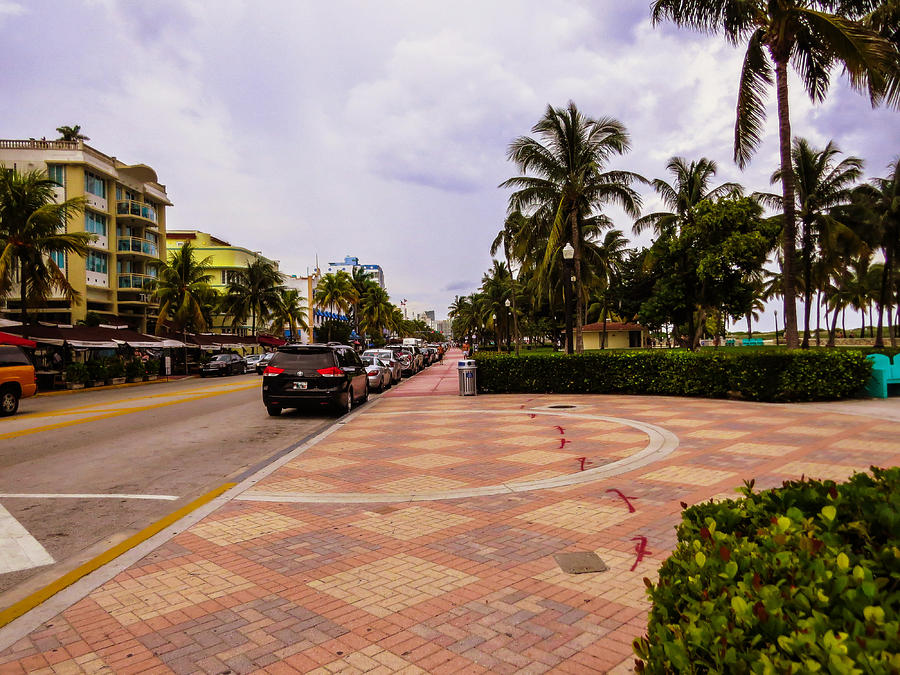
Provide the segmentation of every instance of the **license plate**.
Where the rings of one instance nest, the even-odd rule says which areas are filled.
[[[293,382],[293,389],[298,390],[306,390],[308,387],[308,383],[305,381],[297,381]]]

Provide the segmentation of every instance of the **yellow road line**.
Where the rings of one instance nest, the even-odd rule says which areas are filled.
[[[225,483],[128,538],[122,542],[69,572],[55,581],[0,612],[0,627],[4,626],[42,603],[57,593],[131,549],[148,539],[191,512],[232,488],[237,483]]]
[[[201,399],[259,387],[259,383],[253,385],[219,391],[206,391],[186,393],[177,399],[148,405],[122,409],[115,409],[106,413],[96,413],[86,412],[89,416],[75,420],[71,420],[0,434],[0,440],[15,438],[23,436],[105,419],[168,406],[195,401]],[[40,417],[59,417],[60,413],[41,414]],[[84,414],[84,410],[74,409],[68,414]]]

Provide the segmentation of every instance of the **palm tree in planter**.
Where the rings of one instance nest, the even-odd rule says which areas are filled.
[[[654,25],[668,19],[679,25],[710,33],[722,31],[731,44],[748,43],[739,83],[734,144],[734,159],[743,169],[761,142],[765,118],[764,96],[766,89],[774,83],[777,93],[780,165],[784,211],[782,238],[782,260],[785,337],[788,347],[798,347],[796,307],[795,259],[796,224],[794,176],[791,165],[791,129],[788,102],[788,64],[794,65],[809,96],[815,103],[824,100],[830,83],[831,70],[837,65],[842,66],[855,89],[867,89],[874,106],[882,101],[896,108],[900,103],[900,61],[895,44],[880,35],[877,27],[868,26],[868,13],[876,3],[822,0],[653,0],[652,19]]]
[[[79,302],[80,296],[56,261],[63,261],[68,254],[84,257],[88,254],[88,246],[96,236],[85,232],[65,232],[67,223],[83,210],[83,198],[74,198],[58,203],[54,200],[57,184],[40,171],[20,172],[0,166],[0,298],[9,295],[18,281],[20,321],[28,325],[28,308],[42,305],[56,292],[70,302]]]
[[[86,135],[82,134],[80,125],[68,126],[63,126],[57,127],[56,131],[61,134],[58,140],[71,141],[75,141],[80,140],[84,141],[91,140]]]

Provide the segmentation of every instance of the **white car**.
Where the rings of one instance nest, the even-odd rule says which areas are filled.
[[[264,355],[262,354],[253,354],[245,357],[244,358],[245,369],[244,370],[245,373],[252,372],[256,372],[256,367],[257,365]]]
[[[391,386],[391,373],[387,366],[380,360],[373,356],[367,356],[363,355],[361,359],[365,367],[368,380],[369,389],[373,391],[380,392]]]
[[[404,366],[396,356],[392,350],[386,349],[369,349],[362,353],[362,357],[370,356],[375,357],[389,368],[390,372],[390,385],[399,383],[402,378],[402,371]]]

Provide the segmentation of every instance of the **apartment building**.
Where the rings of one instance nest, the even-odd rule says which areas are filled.
[[[90,312],[108,320],[118,317],[139,331],[151,330],[159,309],[150,294],[165,255],[161,244],[165,236],[166,207],[173,206],[154,169],[144,164],[130,165],[90,147],[82,141],[27,140],[0,140],[0,165],[23,172],[42,169],[59,185],[56,196],[59,201],[75,197],[85,198],[85,210],[67,224],[68,231],[85,231],[97,235],[86,257],[58,254],[53,259],[82,297],[79,302],[71,303],[62,297],[51,297],[44,307],[29,309],[29,313],[44,321],[74,325]],[[15,290],[6,300],[8,311],[15,312],[19,306]]]
[[[376,264],[360,264],[358,257],[350,256],[345,256],[344,262],[328,262],[327,273],[334,273],[341,269],[351,275],[352,275],[357,268],[363,269],[369,278],[378,284],[381,288],[385,288],[384,275],[382,267]]]

